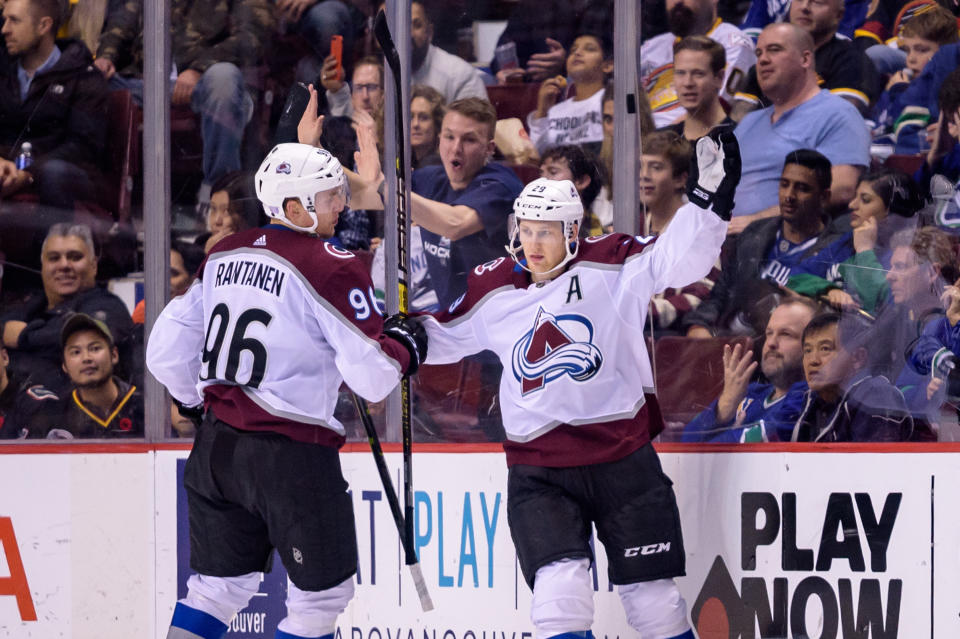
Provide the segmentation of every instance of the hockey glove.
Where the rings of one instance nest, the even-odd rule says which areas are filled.
[[[181,416],[188,418],[194,425],[195,429],[199,429],[202,423],[204,416],[204,407],[202,403],[195,406],[186,406],[174,398],[173,402],[176,406]]]
[[[416,373],[420,364],[427,358],[427,334],[421,323],[413,318],[393,315],[385,319],[383,333],[399,342],[408,350],[410,357],[410,363],[405,374],[411,376]]]
[[[729,221],[734,204],[735,190],[740,180],[741,162],[738,142],[731,128],[713,130],[708,135],[697,139],[695,157],[691,164],[690,172],[687,184],[687,194],[690,201],[705,209],[712,205],[712,209],[722,220]]]

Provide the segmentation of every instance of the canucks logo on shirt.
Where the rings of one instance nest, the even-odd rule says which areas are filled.
[[[579,314],[551,315],[540,306],[532,328],[520,338],[513,348],[512,365],[514,376],[521,383],[523,396],[538,391],[551,382],[568,374],[575,381],[582,382],[592,378],[598,371],[603,361],[602,352],[592,343],[593,327],[589,319]]]

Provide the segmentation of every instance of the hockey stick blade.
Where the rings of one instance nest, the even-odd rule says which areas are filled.
[[[426,585],[422,572],[421,567],[419,563],[415,563],[408,566],[412,578],[420,601],[422,610],[426,612],[433,610],[434,606]]]
[[[420,602],[422,610],[426,612],[433,609],[433,604],[425,583],[415,550],[405,533],[406,529],[404,516],[385,459],[380,441],[365,401],[355,393],[351,391],[352,398],[366,432],[376,466],[400,539],[404,552],[406,565],[409,567]]]

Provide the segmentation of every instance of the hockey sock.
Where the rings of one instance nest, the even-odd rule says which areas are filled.
[[[683,633],[667,639],[697,639],[691,629]]]
[[[313,638],[308,638],[301,635],[297,635],[293,634],[277,629],[273,639],[334,639],[334,633],[323,635],[319,637]]]
[[[178,602],[175,607],[174,613],[167,639],[221,639],[227,631],[227,625],[208,613],[190,607],[182,603]]]

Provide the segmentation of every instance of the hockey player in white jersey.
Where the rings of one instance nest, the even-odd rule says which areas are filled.
[[[385,326],[374,299],[371,279],[358,257],[327,242],[348,196],[342,167],[328,152],[308,145],[280,144],[269,153],[256,174],[256,192],[273,224],[228,236],[213,248],[189,292],[168,303],[154,326],[147,347],[147,367],[182,406],[206,409],[183,474],[189,509],[192,574],[186,597],[177,603],[167,639],[213,639],[223,636],[231,619],[257,591],[274,547],[289,575],[286,617],[279,622],[276,638],[333,637],[336,620],[353,595],[357,556],[352,505],[337,453],[344,440],[344,427],[332,416],[342,380],[371,402],[385,398],[404,374],[415,371],[427,349],[421,327],[396,320]]]
[[[508,248],[515,261],[505,257],[476,267],[469,276],[467,292],[445,312],[422,319],[431,345],[426,364],[450,363],[487,348],[497,353],[504,367],[500,388],[508,473],[508,520],[523,574],[533,593],[531,612],[537,639],[589,637],[593,618],[590,531],[593,522],[609,559],[609,578],[617,586],[629,623],[646,639],[693,639],[684,602],[672,578],[684,574],[684,556],[678,509],[670,480],[664,475],[650,440],[663,429],[643,332],[651,296],[667,287],[680,288],[706,275],[716,261],[724,238],[740,170],[739,150],[732,133],[699,139],[688,192],[691,201],[680,208],[666,232],[655,239],[614,234],[577,240],[583,208],[572,182],[539,179],[527,185],[513,206],[517,223]]]

